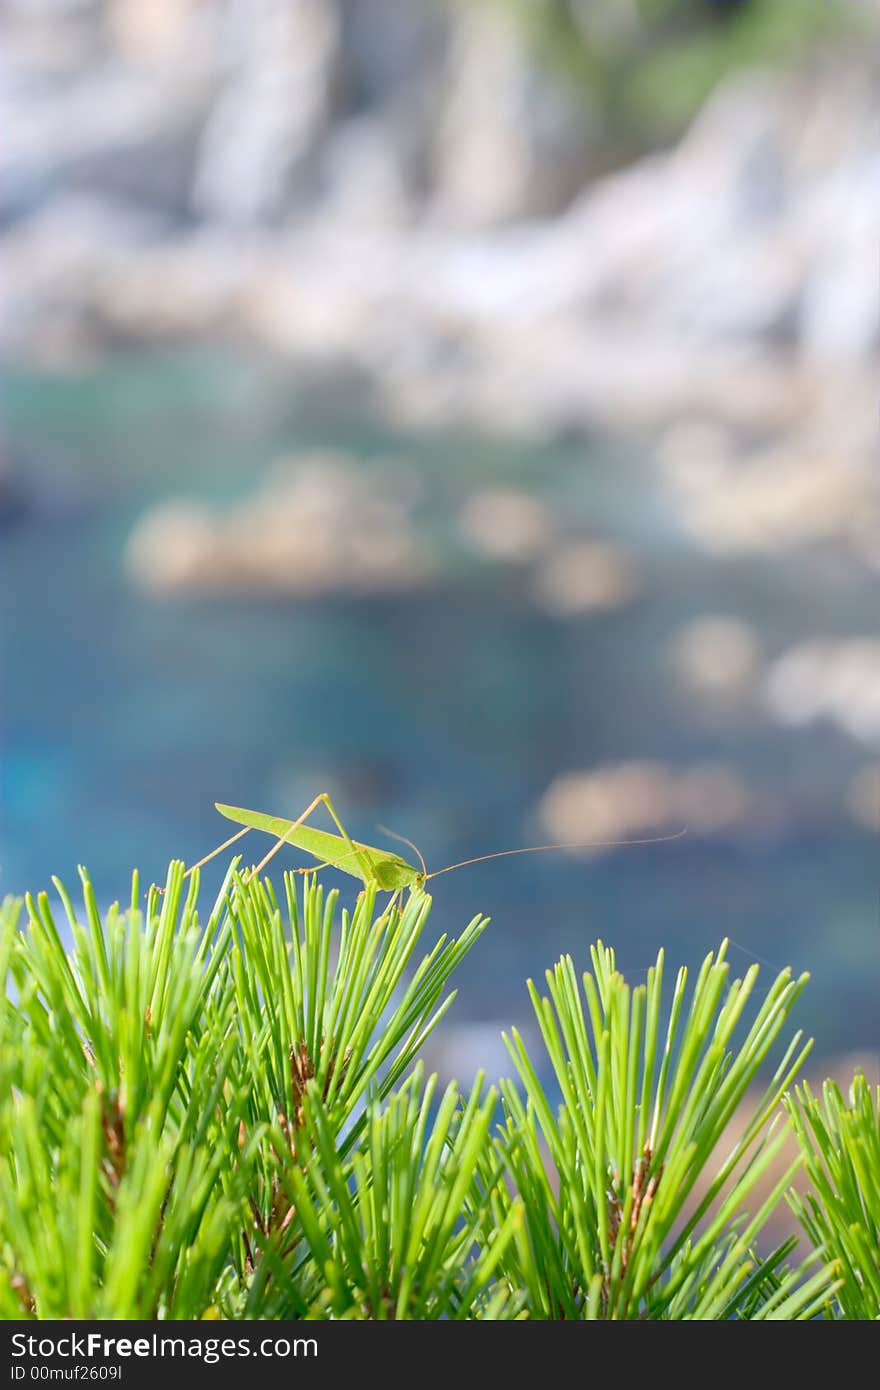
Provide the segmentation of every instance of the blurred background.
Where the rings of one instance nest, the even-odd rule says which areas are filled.
[[[2,0],[2,419],[0,423],[1,892],[35,890],[88,864],[103,902],[125,894],[131,866],[160,879],[171,855],[194,860],[227,835],[215,799],[292,816],[327,789],[353,834],[380,844],[379,821],[417,841],[430,866],[528,843],[688,834],[656,846],[493,860],[437,879],[433,926],[457,932],[477,910],[493,916],[430,1060],[447,1074],[503,1069],[498,1026],[529,1023],[523,979],[602,935],[636,977],[664,944],[674,960],[697,961],[729,933],[738,971],[756,957],[814,973],[797,1017],[817,1037],[817,1069],[876,1051],[880,947],[876,879],[880,800],[880,501],[875,468],[880,134],[875,111],[880,5],[868,0],[123,0]]]

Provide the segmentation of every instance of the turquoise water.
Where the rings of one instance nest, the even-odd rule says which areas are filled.
[[[3,440],[15,467],[16,503],[1,528],[0,634],[2,823],[0,830],[0,891],[21,893],[88,864],[103,902],[125,893],[131,866],[160,877],[170,855],[195,859],[226,833],[211,808],[217,799],[290,814],[328,787],[355,835],[376,841],[376,822],[389,824],[419,842],[430,866],[542,838],[533,810],[556,773],[609,761],[652,757],[682,767],[709,758],[728,762],[784,812],[774,829],[711,842],[697,837],[586,860],[541,854],[476,866],[437,880],[434,923],[454,931],[479,910],[494,918],[462,980],[457,1017],[516,1021],[527,1013],[522,982],[567,949],[581,959],[597,934],[615,944],[624,967],[638,974],[664,944],[674,958],[697,959],[728,933],[742,948],[733,961],[744,968],[752,953],[814,973],[798,1018],[824,1052],[878,1046],[875,999],[880,972],[875,839],[854,827],[842,809],[843,787],[869,754],[830,726],[785,732],[759,719],[711,717],[684,694],[669,669],[669,642],[683,622],[704,612],[735,613],[757,624],[770,654],[811,635],[871,631],[877,596],[868,579],[830,586],[802,562],[724,561],[703,554],[684,538],[642,455],[601,441],[561,439],[538,450],[470,439],[401,437],[378,428],[357,391],[298,383],[257,357],[214,353],[124,356],[77,377],[7,370],[3,387]],[[441,569],[430,590],[380,599],[170,601],[145,597],[127,582],[122,563],[125,540],[144,507],[171,494],[228,501],[248,493],[264,466],[283,453],[315,446],[344,447],[369,471],[382,456],[413,470],[422,489],[417,519]],[[517,569],[474,561],[455,538],[454,515],[471,489],[492,482],[532,488],[564,516],[634,548],[646,580],[643,597],[617,612],[575,620],[550,619],[529,605]]]

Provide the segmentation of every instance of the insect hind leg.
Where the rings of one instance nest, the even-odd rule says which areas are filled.
[[[296,820],[290,823],[283,835],[279,837],[269,851],[245,879],[246,883],[259,874],[284,844],[289,843],[296,830],[306,822],[318,805],[323,803],[339,831],[349,853],[348,857],[355,857],[361,876],[365,883],[369,880],[369,868],[365,864],[362,856],[356,848],[337,814],[327,793],[322,792],[318,794]],[[323,868],[326,864],[319,864],[315,868]],[[327,861],[331,866],[333,861]]]
[[[187,869],[183,878],[187,878],[204,865],[210,861],[249,832],[250,827],[245,827],[229,838],[208,854]]]
[[[289,843],[291,837],[295,832],[308,818],[322,800],[323,794],[318,794],[298,818],[289,824],[283,835],[279,836],[271,848],[257,865],[243,878],[245,883],[249,882],[260,874],[264,868],[285,844]]]

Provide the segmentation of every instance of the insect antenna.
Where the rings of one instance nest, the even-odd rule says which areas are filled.
[[[654,844],[672,841],[682,838],[687,832],[687,826],[678,831],[668,835],[629,839],[572,843],[560,843],[511,849],[478,856],[451,864],[425,876],[430,879],[458,868],[498,858],[537,852],[572,850]]]
[[[425,878],[429,877],[426,864],[423,856],[419,848],[413,841],[402,835],[379,823],[377,828],[384,834],[406,845],[412,849],[418,858]]]

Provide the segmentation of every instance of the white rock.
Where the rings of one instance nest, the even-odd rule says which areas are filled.
[[[640,590],[637,566],[631,554],[619,544],[603,541],[571,541],[556,547],[538,566],[532,579],[531,590],[535,600],[543,610],[557,617],[571,617],[618,608],[631,601]]]
[[[867,455],[847,456],[842,447],[811,439],[758,451],[702,477],[680,471],[670,478],[681,520],[707,548],[722,553],[777,552],[794,546],[823,541],[849,541],[854,531],[865,528],[865,517],[877,515],[880,507]]]
[[[175,594],[200,586],[212,563],[216,541],[214,521],[208,508],[198,503],[180,501],[157,506],[139,521],[128,541],[125,557],[126,569],[138,587],[160,594]]]
[[[845,222],[841,227],[838,241],[813,268],[803,296],[800,319],[800,339],[805,358],[820,365],[846,368],[864,361],[880,344],[880,301],[877,294],[877,245],[880,228],[879,223],[869,236],[848,236]],[[873,173],[875,185],[880,179],[880,161]]]
[[[554,537],[556,528],[552,514],[544,503],[529,494],[513,489],[496,488],[475,492],[466,502],[459,516],[459,525],[472,548],[492,558],[511,561],[527,561],[546,547]]]
[[[675,783],[672,798],[676,812],[686,828],[702,835],[717,834],[744,824],[749,816],[752,799],[744,782],[738,772],[725,764],[708,762],[699,764],[680,775]]]
[[[332,108],[334,70],[338,58],[339,24],[337,7],[329,0],[288,0],[281,6],[274,0],[227,0],[226,17],[230,76],[224,91],[213,109],[202,140],[194,190],[194,204],[202,214],[233,225],[250,224],[278,216],[288,202],[292,174],[313,151],[318,138],[325,132]]]
[[[410,520],[412,493],[395,485],[389,471],[384,479],[375,467],[366,475],[356,462],[337,454],[314,454],[281,462],[268,474],[257,493],[223,514],[186,502],[169,502],[147,512],[136,525],[126,547],[126,565],[137,586],[154,593],[259,593],[309,597],[333,594],[365,595],[411,589],[425,583],[432,571]]]
[[[584,133],[587,127],[586,97],[580,109],[564,87],[547,79],[528,51],[525,27],[498,7],[467,5],[456,8],[436,144],[434,212],[452,225],[482,226],[559,209],[581,185],[587,161]]]
[[[693,620],[682,627],[673,640],[672,653],[675,669],[686,685],[699,694],[722,700],[739,699],[753,688],[760,666],[760,643],[754,627],[740,618],[726,615],[708,614]]]
[[[4,319],[16,352],[41,351],[47,335],[86,333],[149,339],[217,331],[256,339],[286,356],[363,378],[393,420],[424,428],[467,427],[538,440],[563,430],[600,427],[662,439],[661,463],[673,503],[700,544],[729,553],[833,543],[874,565],[880,552],[880,514],[872,496],[876,418],[871,379],[880,335],[875,253],[880,228],[879,155],[869,63],[830,63],[805,72],[742,75],[718,89],[680,143],[591,183],[560,213],[589,167],[590,128],[538,76],[518,29],[493,6],[398,5],[394,0],[169,0],[165,7],[110,0],[107,7],[15,6],[0,98],[8,227],[2,240],[12,307]],[[146,247],[120,225],[83,234],[59,195],[68,188],[162,212],[167,245]],[[693,427],[721,433],[701,461]],[[195,236],[187,220],[195,207],[207,225]]]
[[[162,4],[144,4],[142,0],[105,0],[107,32],[120,52],[130,60],[140,63],[161,64],[176,61],[188,43],[204,42],[210,31],[206,25],[198,23],[204,8],[199,0],[162,0]]]
[[[662,764],[654,762],[632,762],[586,771],[561,774],[553,781],[540,802],[538,814],[551,840],[566,844],[587,844],[592,841],[609,842],[636,833],[661,829],[669,823],[673,813],[668,770]],[[611,847],[599,844],[593,852]]]
[[[324,204],[327,216],[337,219],[349,226],[386,227],[409,222],[414,212],[411,192],[407,184],[404,153],[399,147],[397,133],[393,125],[375,118],[361,117],[342,122],[326,140],[322,158],[321,175],[324,186]]]
[[[208,97],[209,73],[192,63],[185,82],[178,81],[170,68],[151,73],[110,59],[73,74],[65,83],[38,81],[29,73],[18,82],[0,86],[0,121],[4,130],[4,159],[7,205],[29,207],[62,190],[83,190],[95,196],[141,198],[144,212],[169,210],[179,214],[188,203],[194,143]]]
[[[798,726],[825,719],[833,723],[860,742],[875,744],[880,738],[880,641],[872,638],[851,638],[846,640],[818,639],[796,645],[780,656],[769,668],[765,684],[765,699],[768,710],[782,724]]]
[[[679,771],[659,762],[631,761],[562,774],[553,781],[541,801],[537,812],[551,839],[567,845],[588,847],[591,841],[606,842],[572,852],[598,853],[613,849],[615,841],[687,829],[687,834],[708,835],[724,834],[747,823],[754,800],[737,770],[723,763],[703,762]]]

